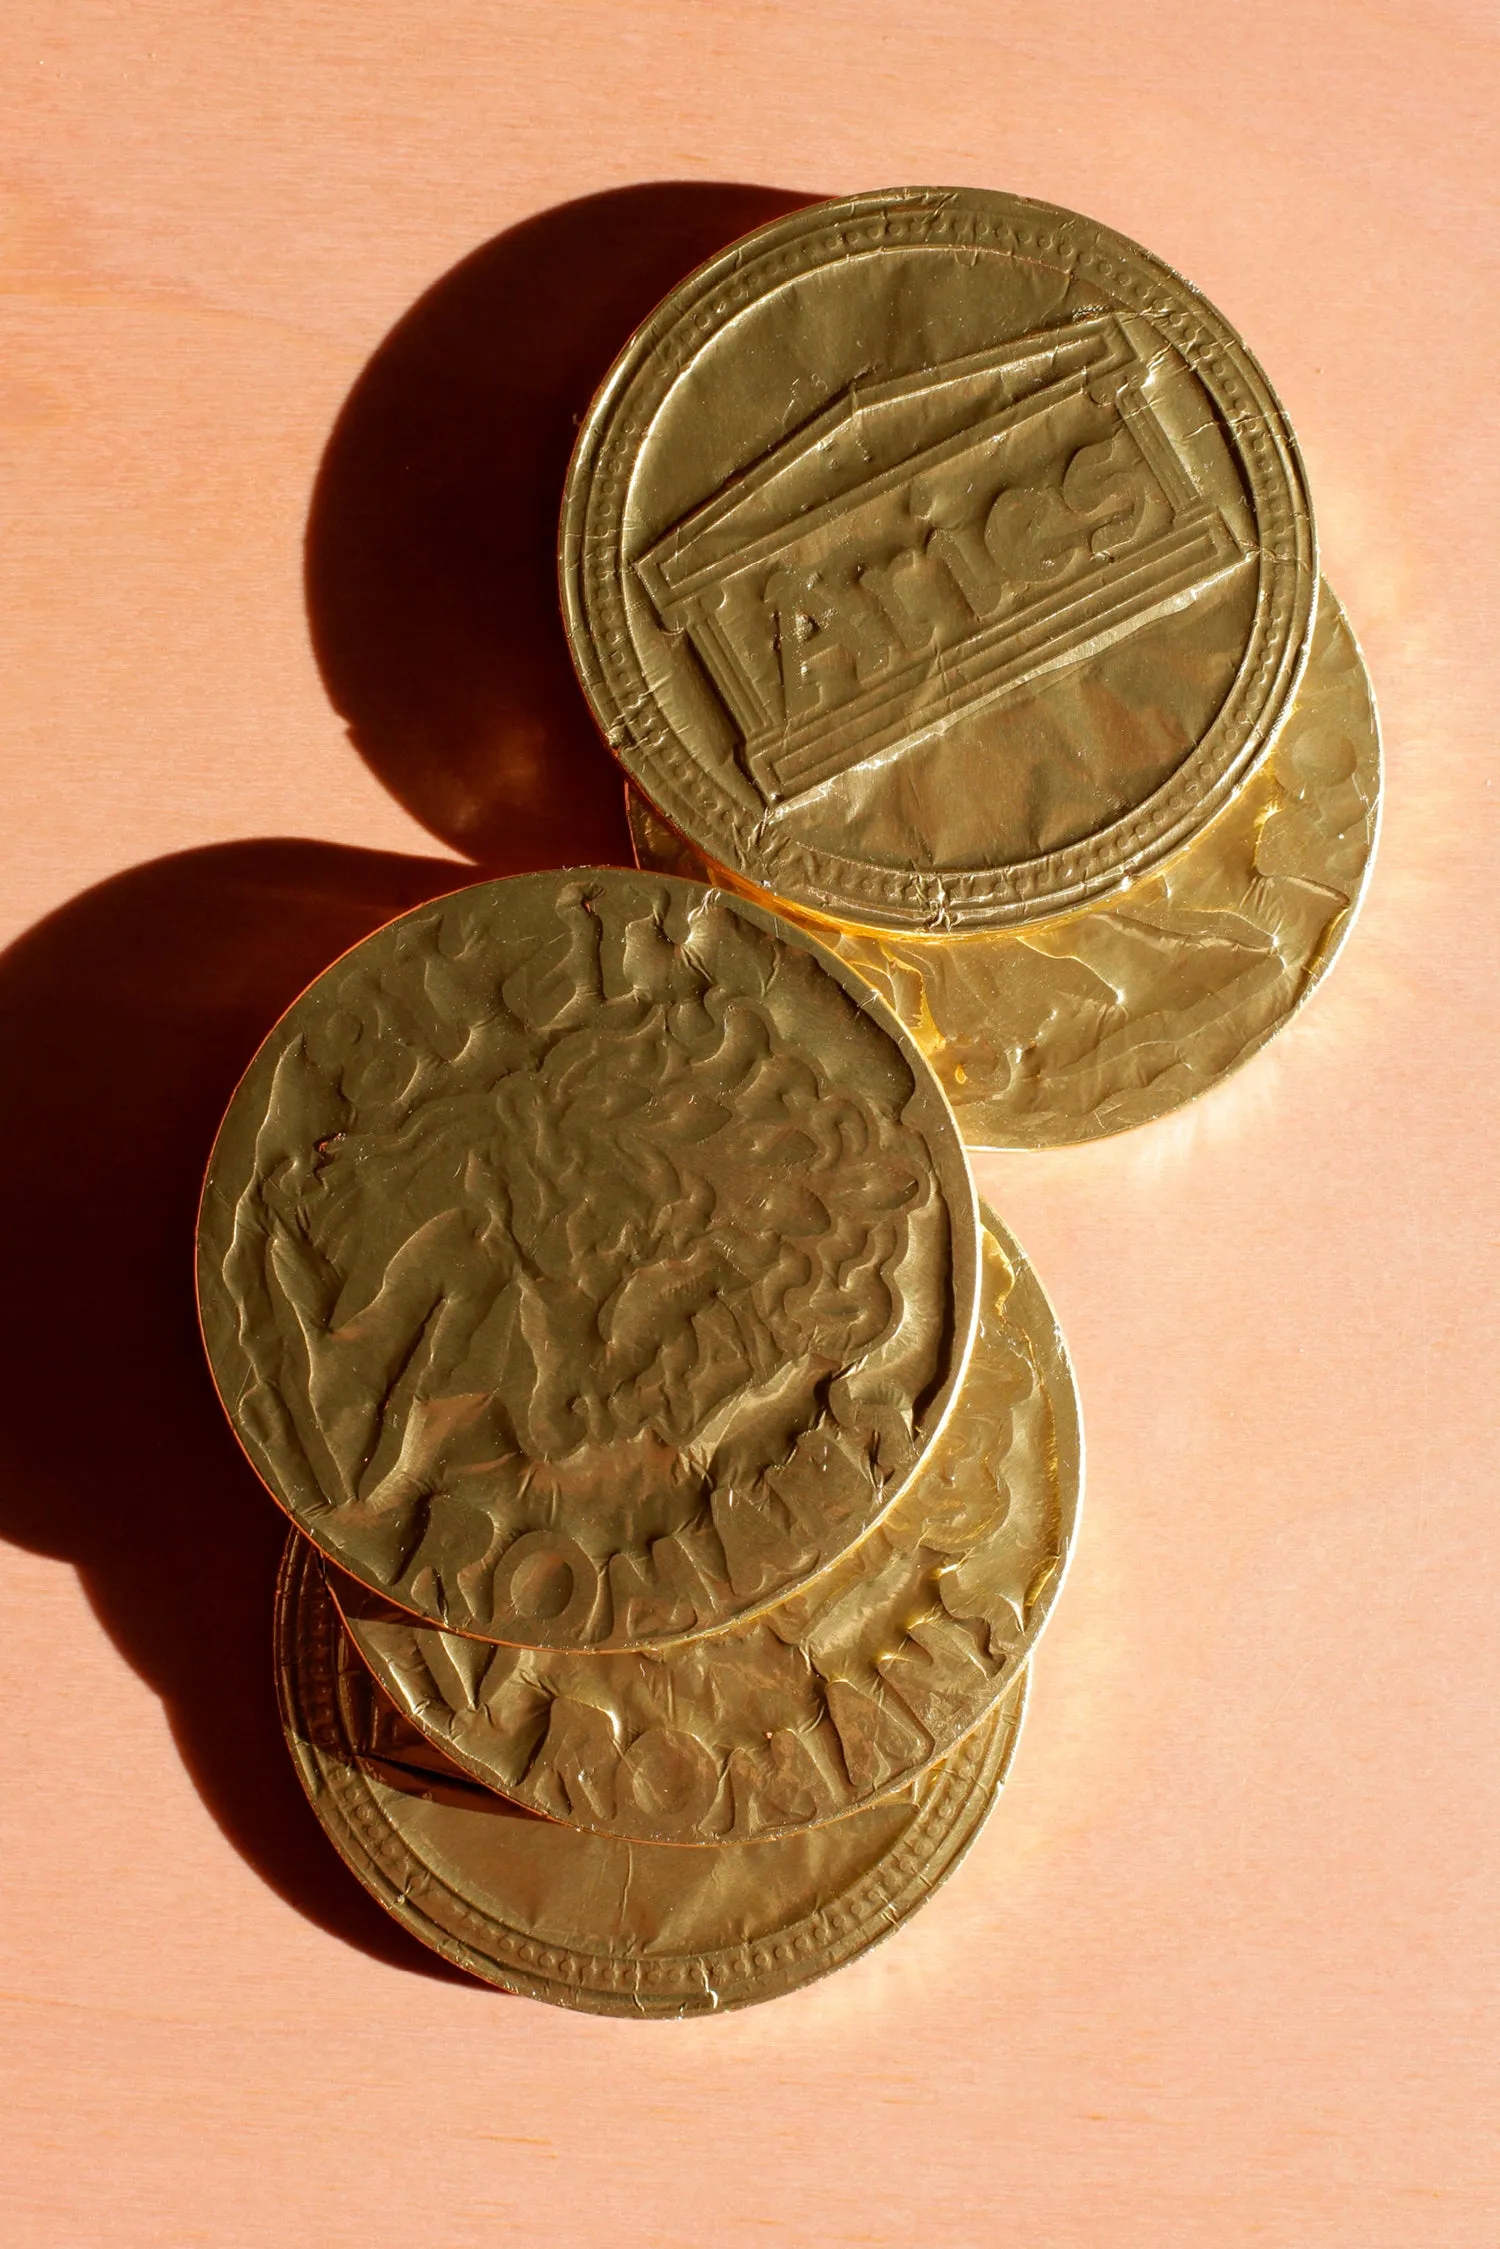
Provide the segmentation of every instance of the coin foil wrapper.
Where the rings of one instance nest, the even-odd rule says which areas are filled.
[[[571,1648],[668,1644],[768,1607],[817,1577],[882,1519],[939,1436],[970,1354],[978,1314],[979,1222],[973,1182],[951,1110],[918,1046],[866,981],[810,935],[756,905],[673,878],[602,868],[482,883],[405,916],[356,946],[294,1004],[264,1043],[232,1099],[209,1164],[198,1224],[199,1305],[211,1369],[236,1434],[273,1495],[341,1569],[413,1614],[493,1640]]]
[[[1380,821],[1382,758],[1375,699],[1355,635],[1332,589],[1322,584],[1308,668],[1269,759],[1207,828],[1161,870],[1117,897],[1039,927],[959,938],[903,938],[809,922],[877,987],[923,1046],[948,1095],[967,1143],[976,1150],[1040,1149],[1082,1143],[1155,1120],[1218,1084],[1286,1026],[1332,967],[1352,929],[1373,865]],[[730,879],[674,831],[627,783],[627,812],[639,864],[707,882]]]
[[[288,1543],[277,1599],[277,1677],[286,1737],[301,1780],[324,1830],[361,1882],[408,1932],[469,1973],[511,1992],[591,2013],[667,2019],[727,2010],[786,1994],[854,1959],[906,1921],[958,1863],[994,1805],[1013,1754],[1022,1715],[1026,1674],[956,1751],[903,1791],[851,1817],[802,1835],[743,1846],[684,1850],[593,1835],[537,1817],[485,1790],[443,1759],[385,1698],[344,1634],[313,1549],[294,1531]]]
[[[626,344],[582,424],[560,512],[560,590],[573,660],[599,723],[631,780],[663,819],[734,878],[831,920],[880,932],[965,934],[1044,921],[1139,881],[1199,832],[1263,762],[1293,699],[1308,653],[1318,582],[1313,516],[1293,432],[1264,374],[1233,327],[1190,285],[1144,249],[1074,213],[985,190],[904,188],[794,211],[736,244],[681,283]]]
[[[395,1705],[464,1770],[532,1810],[596,1831],[660,1844],[740,1843],[837,1820],[909,1782],[984,1719],[1020,1675],[1061,1587],[1082,1498],[1083,1446],[1076,1394],[1061,1335],[1034,1272],[996,1217],[981,1206],[986,1233],[979,1333],[953,1416],[917,1478],[878,1528],[803,1594],[730,1631],[655,1654],[562,1654],[497,1646],[425,1626],[330,1571],[328,1582],[354,1643]]]

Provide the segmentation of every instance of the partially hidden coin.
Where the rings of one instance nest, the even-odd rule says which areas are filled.
[[[663,1645],[767,1607],[816,1577],[873,1526],[900,1494],[945,1420],[972,1345],[978,1306],[979,1217],[963,1147],[944,1097],[915,1044],[866,982],[806,933],[749,903],[678,880],[620,870],[573,870],[481,884],[408,914],[358,945],[311,986],[269,1035],[234,1095],[210,1161],[199,1218],[199,1301],[219,1395],[253,1464],[294,1520],[344,1571],[417,1615],[480,1637],[559,1647]]]
[[[1076,1394],[1062,1338],[1035,1273],[997,1218],[981,1205],[985,1236],[979,1331],[953,1416],[907,1491],[877,1529],[805,1592],[730,1631],[655,1654],[563,1654],[496,1646],[418,1623],[331,1571],[328,1582],[355,1645],[392,1701],[461,1767],[532,1810],[596,1831],[662,1844],[743,1842],[839,1819],[911,1780],[989,1715],[1025,1663],[1062,1584],[1081,1497],[1083,1449]]]
[[[1138,880],[1201,829],[1263,760],[1305,664],[1317,592],[1314,526],[1296,444],[1281,406],[1240,337],[1198,292],[1147,251],[1079,215],[996,192],[907,188],[794,211],[735,245],[680,284],[626,345],[582,425],[562,504],[559,581],[573,658],[598,720],[632,781],[664,819],[733,876],[837,922],[897,933],[972,932],[1047,919]]]
[[[855,1958],[907,1920],[958,1862],[994,1805],[1012,1757],[1023,1711],[1026,1674],[954,1753],[898,1794],[835,1824],[783,1839],[720,1849],[678,1850],[590,1834],[527,1813],[450,1766],[386,1699],[347,1640],[312,1549],[293,1532],[282,1569],[277,1608],[277,1671],[285,1731],[303,1785],[325,1831],[360,1881],[407,1931],[473,1975],[520,1994],[599,2014],[661,2019],[721,2011],[784,1994]]]
[[[1373,866],[1381,804],[1381,748],[1373,690],[1348,618],[1326,581],[1321,588],[1310,662],[1269,760],[1207,828],[1161,871],[1119,896],[1041,927],[960,938],[905,939],[816,924],[822,936],[879,989],[922,1046],[948,1094],[967,1144],[978,1150],[1044,1149],[1089,1141],[1154,1120],[1221,1082],[1285,1026],[1328,972],[1349,934]],[[727,878],[655,814],[628,783],[627,810],[639,863],[703,881]]]

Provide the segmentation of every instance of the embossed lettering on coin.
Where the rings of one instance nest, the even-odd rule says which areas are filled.
[[[1049,330],[891,382],[858,385],[669,533],[635,565],[669,633],[686,632],[744,739],[744,762],[769,809],[884,755],[912,748],[1169,614],[1251,564],[1251,519],[1230,486],[1221,505],[1199,484],[1191,449],[1163,415],[1148,331],[1110,315]]]
[[[1305,657],[1316,586],[1313,525],[1293,439],[1265,378],[1222,317],[1157,259],[1076,215],[981,191],[905,190],[792,213],[736,246],[675,290],[622,353],[582,429],[563,509],[562,590],[579,675],[626,770],[659,812],[731,874],[833,919],[884,930],[968,932],[1053,916],[1144,872],[1199,829],[1258,763],[1288,706]]]
[[[753,906],[660,877],[594,870],[483,885],[407,916],[338,962],[282,1020],[245,1078],[216,1144],[200,1221],[200,1297],[213,1371],[239,1434],[278,1498],[343,1567],[406,1607],[457,1628],[534,1646],[656,1645],[763,1608],[827,1566],[889,1507],[940,1425],[973,1336],[978,1224],[960,1141],[931,1073],[877,998],[820,946]]]
[[[1023,1710],[1025,1674],[961,1746],[914,1784],[853,1816],[805,1834],[727,1849],[673,1850],[590,1834],[528,1814],[453,1768],[390,1706],[346,1639],[307,1542],[293,1536],[283,1567],[277,1605],[278,1682],[288,1746],[318,1819],[356,1876],[409,1932],[476,1976],[514,1992],[590,2012],[644,2018],[715,2012],[778,1996],[853,1960],[908,1919],[957,1864],[992,1808],[1013,1755]]]
[[[605,1833],[684,1844],[753,1839],[839,1818],[910,1780],[981,1721],[1025,1663],[1060,1587],[1081,1490],[1082,1450],[1076,1400],[1063,1345],[1036,1277],[992,1213],[986,1212],[980,1328],[954,1413],[915,1480],[881,1525],[810,1588],[746,1625],[654,1655],[568,1654],[493,1646],[417,1623],[332,1572],[329,1581],[354,1641],[394,1701],[467,1770],[533,1810]]]

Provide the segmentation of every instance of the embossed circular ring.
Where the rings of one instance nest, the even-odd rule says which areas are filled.
[[[839,923],[896,931],[978,931],[1053,917],[1140,876],[1197,833],[1262,760],[1291,701],[1306,657],[1317,586],[1313,519],[1294,436],[1267,379],[1227,321],[1169,267],[1124,238],[1070,212],[989,191],[903,189],[798,210],[745,239],[684,280],[626,345],[583,423],[565,491],[560,532],[560,587],[574,661],[601,726],[631,779],[664,817],[731,876]]]
[[[810,1582],[867,1532],[897,1499],[943,1425],[972,1346],[978,1307],[979,1226],[973,1186],[951,1111],[918,1048],[869,986],[810,935],[727,893],[625,870],[570,870],[479,885],[416,910],[365,940],[321,976],[274,1027],[235,1093],[211,1156],[198,1223],[199,1309],[211,1367],[237,1436],[276,1498],[339,1567],[405,1609],[465,1634],[552,1648],[657,1647],[758,1612]]]

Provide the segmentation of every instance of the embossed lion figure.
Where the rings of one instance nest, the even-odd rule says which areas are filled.
[[[550,901],[549,927],[506,940],[461,901],[409,920],[369,962],[353,955],[336,1006],[289,1025],[224,1269],[260,1385],[267,1445],[299,1450],[349,1541],[388,1585],[420,1568],[425,1551],[457,1555],[462,1605],[483,1617],[496,1560],[524,1532],[559,1527],[600,1567],[685,1530],[716,1531],[730,1579],[748,1569],[743,1528],[816,1550],[821,1513],[854,1508],[913,1457],[915,1412],[940,1375],[949,1247],[947,1212],[926,1140],[903,1116],[913,1080],[899,1053],[809,952],[778,941],[712,892],[691,910],[664,884],[646,913],[579,882]]]

